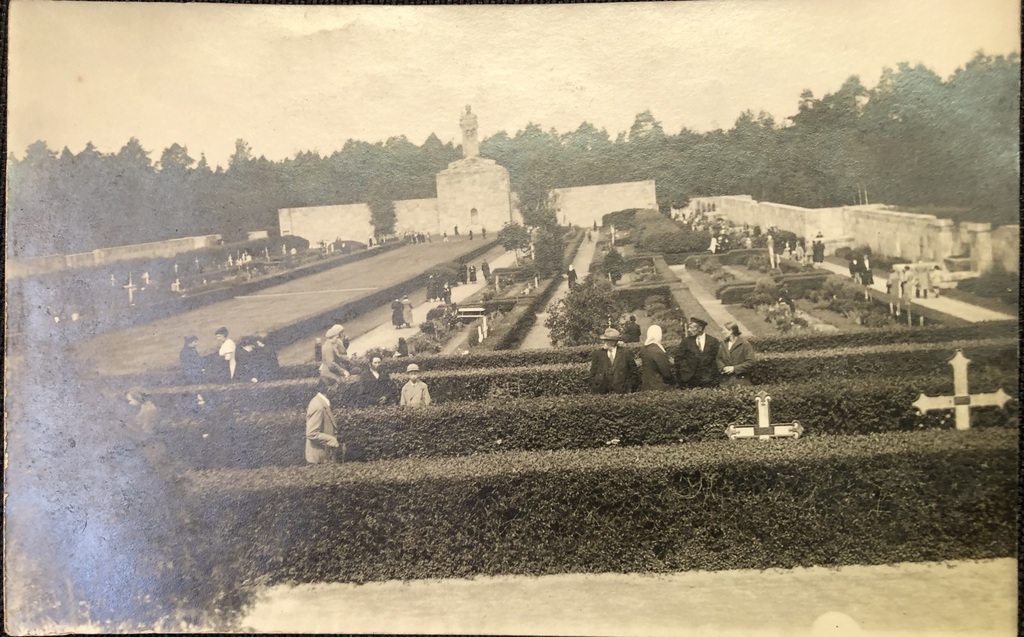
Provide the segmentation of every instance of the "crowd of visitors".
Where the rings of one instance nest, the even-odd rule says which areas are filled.
[[[237,343],[231,338],[227,327],[219,327],[214,334],[219,349],[206,357],[198,351],[199,338],[194,335],[185,337],[183,346],[179,353],[180,375],[185,384],[217,383],[233,381],[254,382],[277,379],[280,375],[280,366],[277,354],[268,344],[268,338],[264,333],[242,337]]]
[[[615,328],[607,328],[600,338],[603,347],[592,354],[588,385],[593,393],[630,393],[634,391],[662,391],[674,388],[705,388],[750,385],[749,372],[756,358],[754,348],[735,323],[726,323],[721,340],[705,332],[707,321],[692,317],[687,324],[687,334],[675,348],[668,350],[662,342],[663,334],[660,325],[650,325],[646,339],[636,355],[622,346],[629,340]],[[636,325],[634,316],[627,325]]]

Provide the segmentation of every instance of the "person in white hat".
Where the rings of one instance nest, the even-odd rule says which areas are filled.
[[[629,393],[634,390],[637,374],[637,367],[633,357],[633,353],[620,346],[621,333],[613,328],[607,328],[600,337],[602,348],[592,353],[589,381],[589,385],[593,393],[603,394],[612,393]]]
[[[401,391],[400,406],[404,408],[422,408],[430,405],[431,399],[426,383],[420,380],[419,375],[420,371],[418,365],[414,364],[408,364],[406,372],[409,377],[409,381],[404,385]]]
[[[350,364],[343,341],[344,329],[342,325],[335,324],[326,332],[325,339],[322,349],[322,362],[320,368],[320,377],[334,381],[338,381],[351,375],[349,370]]]

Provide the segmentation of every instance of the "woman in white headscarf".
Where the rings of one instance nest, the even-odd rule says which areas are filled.
[[[673,373],[672,365],[662,343],[662,331],[659,325],[652,325],[648,328],[646,341],[640,353],[641,361],[641,391],[662,391],[672,389]]]

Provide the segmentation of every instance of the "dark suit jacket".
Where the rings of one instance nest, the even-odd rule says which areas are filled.
[[[612,393],[629,393],[633,391],[636,381],[637,369],[632,352],[620,346],[616,352],[614,364],[609,358],[606,350],[602,349],[592,353],[589,383],[592,392],[601,394]]]
[[[681,386],[688,387],[712,387],[718,385],[720,375],[716,362],[720,341],[711,335],[705,334],[705,345],[703,353],[697,348],[696,337],[684,337],[677,348],[675,357],[677,379]]]
[[[398,390],[387,372],[379,370],[380,378],[375,378],[370,370],[366,370],[360,374],[359,393],[361,406],[377,406],[381,404],[381,398],[385,399],[384,404],[397,404]]]

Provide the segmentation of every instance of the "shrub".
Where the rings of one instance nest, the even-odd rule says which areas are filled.
[[[617,317],[627,308],[613,295],[611,285],[605,280],[595,277],[589,277],[569,292],[551,308],[545,326],[549,328],[552,341],[562,345],[571,346],[597,342],[599,336],[606,327],[609,316]]]
[[[1011,557],[1017,552],[1015,511],[1017,455],[1014,432],[1007,431],[891,433],[872,437],[806,439],[789,444],[740,444],[723,440],[688,446],[478,455],[465,458],[197,473],[187,482],[194,518],[212,521],[202,547],[212,571],[266,584],[340,582],[578,572],[676,572],[684,570],[759,569]]]
[[[1017,305],[1019,301],[1020,280],[1018,274],[1008,272],[998,269],[974,279],[968,279],[958,282],[957,289],[982,297],[995,298],[1010,305]]]

